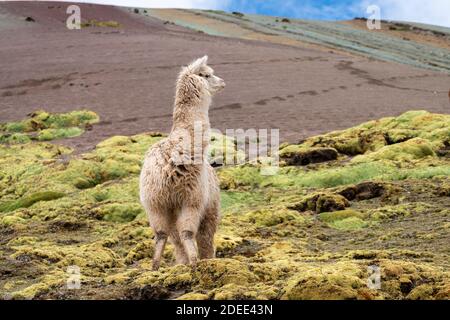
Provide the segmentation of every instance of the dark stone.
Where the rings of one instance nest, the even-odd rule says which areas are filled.
[[[304,166],[313,163],[319,163],[334,160],[336,160],[338,156],[338,152],[333,148],[329,148],[323,147],[325,148],[314,148],[309,150],[301,151],[294,153],[281,157],[288,165]]]
[[[25,18],[25,21],[30,22],[35,22],[34,18],[33,18],[29,16]]]
[[[243,239],[242,242],[235,247],[231,249],[227,249],[220,251],[220,250],[216,252],[216,256],[219,258],[230,257],[237,255],[248,257],[252,257],[255,256],[258,251],[260,251],[263,246],[263,245],[255,241],[251,240]]]
[[[127,299],[136,300],[154,300],[165,299],[169,298],[170,295],[168,290],[160,286],[156,286],[146,285],[144,287],[140,288],[134,288],[130,290],[126,296]]]
[[[66,231],[75,231],[87,226],[85,225],[88,225],[84,222],[61,221],[55,221],[50,224],[49,229],[52,232],[65,230]]]
[[[363,182],[359,184],[352,186],[346,188],[338,192],[338,194],[342,195],[348,200],[365,200],[374,198],[382,196],[386,192],[384,184],[375,182],[368,182]]]
[[[317,213],[325,212],[329,212],[343,210],[350,205],[348,201],[344,196],[337,194],[333,194],[319,193],[303,200],[299,203],[287,208],[301,212],[309,210],[314,211]]]
[[[404,280],[400,282],[400,289],[403,294],[407,294],[413,289],[413,285],[412,281],[408,280]]]

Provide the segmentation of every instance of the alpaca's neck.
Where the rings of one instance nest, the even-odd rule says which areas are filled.
[[[182,139],[183,143],[188,141],[191,146],[191,150],[196,150],[194,145],[198,146],[201,142],[201,149],[197,149],[206,157],[210,139],[210,125],[208,113],[208,110],[211,103],[211,98],[209,94],[201,98],[193,101],[186,101],[186,99],[179,101],[176,99],[173,117],[173,123],[172,130],[170,135],[176,139]]]
[[[187,74],[181,74],[177,82],[175,102],[173,117],[173,124],[170,136],[173,140],[190,145],[191,154],[189,157],[195,156],[200,151],[203,159],[207,155],[207,151],[209,144],[209,136],[210,126],[208,112],[211,102],[211,95],[197,78],[198,77]],[[201,150],[198,149],[199,143],[201,144]]]
[[[195,125],[201,123],[203,130],[209,130],[210,128],[209,117],[208,112],[211,102],[211,97],[205,94],[204,96],[199,99],[186,100],[180,101],[176,100],[174,109],[173,118],[173,122],[172,131],[178,129],[193,130]]]

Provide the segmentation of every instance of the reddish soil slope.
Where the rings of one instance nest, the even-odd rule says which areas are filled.
[[[117,21],[122,27],[91,27],[80,30],[68,30],[65,26],[67,3],[8,2],[0,4],[0,57],[0,122],[22,119],[29,112],[42,108],[51,111],[66,111],[85,107],[100,113],[102,123],[84,135],[68,142],[84,151],[107,137],[120,134],[126,135],[146,131],[170,131],[175,79],[180,66],[201,55],[208,54],[217,74],[227,81],[227,89],[216,97],[210,114],[213,127],[223,130],[227,128],[279,128],[281,139],[293,141],[318,133],[352,126],[366,120],[399,114],[410,109],[425,109],[433,112],[448,113],[450,109],[448,94],[450,78],[447,74],[312,48],[284,45],[261,41],[243,40],[211,36],[113,7],[81,4],[82,20]],[[33,18],[34,22],[24,21],[28,16]]]

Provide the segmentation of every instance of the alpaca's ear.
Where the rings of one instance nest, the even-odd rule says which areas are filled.
[[[204,56],[198,59],[193,62],[188,66],[189,70],[193,73],[200,71],[201,67],[205,66],[207,65],[208,57],[207,55]]]
[[[207,65],[208,57],[206,54],[205,56],[202,56],[204,57],[197,59],[200,60],[202,66],[203,65]]]

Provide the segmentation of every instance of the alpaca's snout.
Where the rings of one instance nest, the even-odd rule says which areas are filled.
[[[217,78],[218,85],[222,90],[226,85],[226,84],[224,80],[218,77]]]
[[[217,92],[222,90],[226,85],[224,80],[216,76],[214,76],[212,84],[213,92]]]

